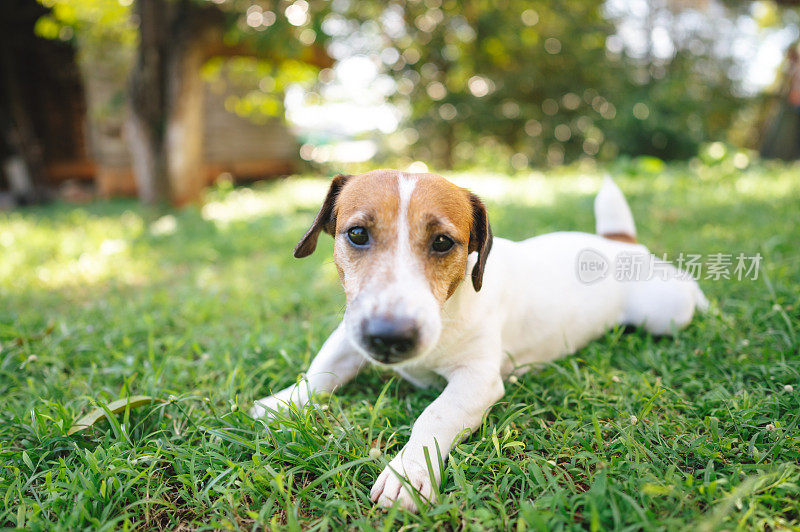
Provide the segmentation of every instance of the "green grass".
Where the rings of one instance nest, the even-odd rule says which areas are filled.
[[[713,307],[675,338],[655,338],[643,333],[614,331],[577,353],[508,384],[506,397],[490,411],[479,431],[454,449],[443,476],[441,500],[418,515],[375,509],[367,497],[372,483],[391,455],[405,443],[414,419],[437,393],[417,390],[384,372],[370,368],[321,406],[291,413],[279,424],[267,427],[245,415],[252,400],[294,382],[338,321],[343,305],[327,236],[310,259],[293,260],[290,250],[309,223],[326,188],[323,180],[298,179],[241,189],[212,191],[206,206],[160,216],[131,201],[100,202],[85,206],[55,205],[0,215],[0,526],[36,529],[314,528],[503,529],[798,529],[800,525],[800,182],[800,167],[758,166],[739,173],[723,166],[673,166],[658,176],[620,171],[618,181],[631,201],[642,241],[657,253],[761,253],[765,258],[757,281],[700,281]],[[459,176],[487,198],[494,233],[518,239],[559,229],[593,230],[591,203],[600,178],[591,176]],[[130,395],[149,395],[160,400],[102,421],[80,435],[66,435],[73,422],[96,406]],[[376,438],[385,444],[383,456],[373,461],[367,453]]]

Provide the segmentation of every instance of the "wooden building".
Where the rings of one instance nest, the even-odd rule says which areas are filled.
[[[34,33],[34,23],[46,10],[32,0],[1,0],[0,5],[0,194],[11,191],[23,202],[36,200],[43,190],[54,189],[67,182],[93,184],[96,192],[102,196],[135,195],[137,191],[132,169],[126,124],[128,113],[126,97],[126,57],[114,57],[120,50],[109,50],[107,60],[86,62],[87,66],[81,69],[73,47],[63,42],[38,38]],[[204,156],[203,179],[210,183],[222,173],[228,173],[238,179],[253,180],[293,172],[297,159],[297,142],[282,120],[278,119],[262,126],[227,111],[224,105],[227,94],[206,86],[204,102]]]

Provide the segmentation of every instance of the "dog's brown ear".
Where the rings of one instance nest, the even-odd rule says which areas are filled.
[[[332,181],[325,199],[311,226],[299,242],[294,249],[294,257],[301,258],[308,256],[315,250],[320,232],[324,230],[327,233],[333,235],[335,231],[336,219],[335,206],[336,200],[343,186],[351,176],[341,174],[334,177]]]
[[[493,237],[485,206],[479,198],[474,194],[470,194],[470,199],[472,207],[472,226],[468,248],[468,252],[478,251],[478,257],[477,261],[473,268],[471,276],[473,286],[476,292],[481,289],[483,276],[487,258],[492,246]]]

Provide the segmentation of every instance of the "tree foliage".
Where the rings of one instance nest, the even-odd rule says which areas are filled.
[[[433,159],[447,166],[462,161],[473,162],[505,152],[518,167],[531,163],[557,164],[583,157],[611,158],[619,154],[652,154],[666,159],[693,156],[700,142],[724,135],[740,102],[735,96],[726,58],[716,56],[701,35],[692,35],[684,44],[676,42],[672,57],[635,57],[623,48],[612,50],[606,45],[616,29],[601,0],[530,3],[522,0],[482,1],[429,0],[390,4],[379,16],[389,47],[380,54],[398,85],[397,99],[408,106],[411,122],[418,134],[410,134],[410,150],[423,160]]]
[[[229,85],[235,93],[226,106],[233,112],[262,122],[265,117],[283,116],[283,91],[291,84],[309,85],[314,82],[319,69],[332,63],[325,53],[329,38],[319,27],[329,10],[329,3],[321,0],[286,2],[259,2],[248,0],[224,0],[220,1],[192,0],[198,9],[213,7],[223,15],[219,18],[225,46],[219,49],[219,56],[209,61],[202,72],[207,80]],[[81,61],[89,68],[99,63],[112,68],[123,78],[127,75],[138,40],[139,21],[133,13],[134,0],[37,0],[51,11],[39,19],[36,26],[37,35],[47,38],[73,42],[81,55]],[[231,56],[240,56],[229,60],[224,59]],[[175,3],[179,0],[166,0]]]

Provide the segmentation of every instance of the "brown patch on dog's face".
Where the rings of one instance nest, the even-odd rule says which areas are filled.
[[[430,290],[440,305],[453,293],[465,275],[473,222],[473,209],[469,192],[434,174],[404,174],[391,170],[378,170],[373,172],[352,177],[340,192],[336,203],[335,262],[349,302],[357,296],[363,287],[376,281],[387,285],[398,275],[397,268],[417,268],[427,281]],[[364,227],[369,235],[369,244],[363,247],[354,246],[348,240],[347,231],[355,227]],[[413,187],[405,205],[401,205],[400,179],[412,180]],[[445,252],[438,252],[431,248],[437,236],[452,240],[453,246]],[[403,250],[399,248],[407,238],[409,257],[401,257]]]
[[[469,192],[438,176],[426,174],[418,180],[409,205],[409,214],[410,240],[422,265],[434,296],[441,303],[451,296],[464,277],[466,270],[473,216]],[[435,238],[441,236],[453,241],[453,247],[443,254],[435,251],[431,248]]]
[[[397,232],[397,219],[399,207],[398,186],[395,172],[378,170],[373,172],[353,176],[340,193],[336,203],[336,220],[334,260],[349,303],[365,285],[377,278],[389,276],[391,269],[391,254],[396,244]],[[347,231],[355,227],[362,227],[367,230],[369,237],[369,245],[363,248],[358,248],[348,241]]]

